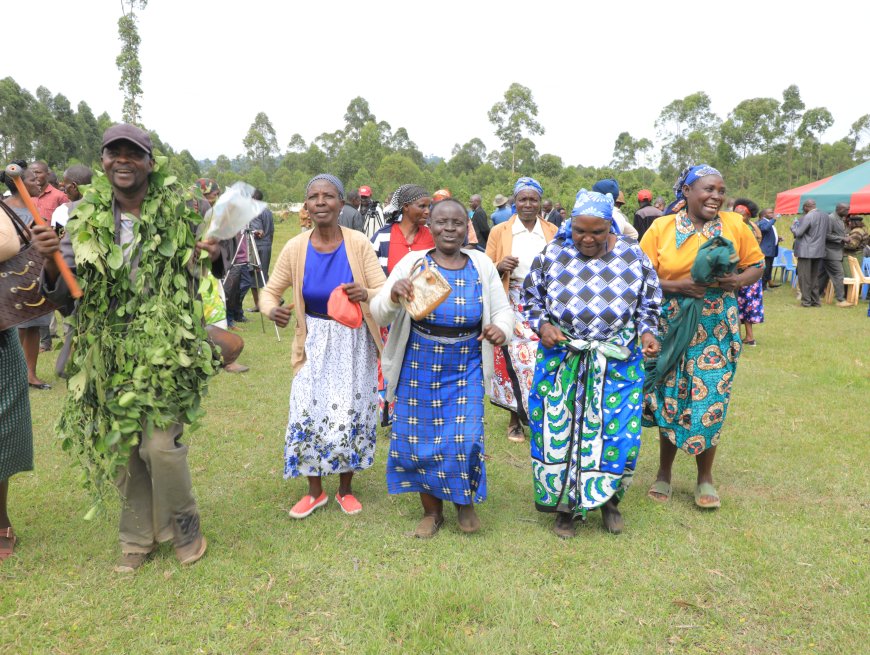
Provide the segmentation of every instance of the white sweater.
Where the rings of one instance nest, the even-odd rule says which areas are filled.
[[[374,320],[381,326],[391,325],[388,340],[383,350],[381,364],[384,377],[388,383],[387,400],[393,401],[401,371],[405,352],[410,335],[412,319],[400,304],[391,301],[391,290],[397,281],[408,277],[415,263],[431,251],[412,251],[397,263],[381,290],[369,303]],[[491,260],[482,251],[461,249],[467,255],[478,272],[482,283],[483,301],[482,328],[494,323],[510,341],[514,331],[514,313],[505,294],[500,276]],[[486,388],[489,389],[494,363],[493,346],[485,339],[482,344],[482,364]]]

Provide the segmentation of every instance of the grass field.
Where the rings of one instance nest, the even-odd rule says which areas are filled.
[[[105,519],[81,520],[89,505],[75,469],[52,432],[65,389],[53,375],[54,352],[40,357],[40,374],[57,386],[50,392],[32,392],[37,470],[12,478],[9,505],[20,540],[16,555],[0,566],[0,653],[522,653],[851,654],[867,652],[870,543],[867,409],[870,398],[870,325],[865,304],[854,309],[800,309],[789,286],[765,295],[766,322],[755,331],[759,346],[747,349],[740,362],[733,398],[715,469],[722,510],[704,513],[693,506],[694,462],[680,453],[675,468],[675,494],[667,506],[644,497],[657,469],[656,433],[646,430],[635,482],[621,506],[627,529],[620,537],[603,533],[597,512],[569,543],[551,533],[552,518],[534,511],[527,446],[505,440],[506,414],[487,406],[489,498],[479,510],[483,531],[469,537],[458,532],[453,514],[437,538],[425,542],[409,537],[419,516],[418,499],[414,495],[388,496],[384,476],[386,434],[380,440],[374,467],[356,477],[355,490],[365,509],[359,516],[344,516],[334,502],[305,521],[292,521],[286,512],[304,492],[306,482],[282,480],[282,452],[290,383],[290,330],[277,343],[270,323],[263,334],[257,317],[242,329],[248,346],[240,361],[252,367],[242,376],[219,375],[211,386],[203,428],[187,435],[195,488],[210,546],[206,558],[191,568],[180,568],[167,545],[134,576],[120,577],[110,571],[117,554],[116,506]],[[274,257],[291,230],[280,225]],[[338,480],[327,479],[326,490],[334,494]]]

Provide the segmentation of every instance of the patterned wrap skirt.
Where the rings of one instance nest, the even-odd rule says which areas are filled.
[[[494,349],[494,370],[492,380],[490,397],[491,403],[517,413],[522,423],[528,425],[528,395],[531,388],[535,370],[536,353],[539,341],[538,335],[532,330],[528,321],[524,316],[522,299],[523,289],[523,282],[511,280],[508,297],[515,314],[515,328],[506,345]]]
[[[717,288],[709,288],[704,296],[700,322],[686,352],[676,365],[644,399],[643,426],[659,427],[661,435],[691,455],[698,455],[707,449],[717,445],[727,412],[732,385],[742,347],[737,301],[734,292],[727,292]],[[679,316],[679,297],[665,293],[660,322],[660,335],[667,334],[669,323]]]
[[[376,438],[377,412],[377,371],[378,349],[365,324],[356,329],[346,327],[333,320],[318,318],[309,315],[305,318],[308,332],[305,344],[306,361],[293,379],[290,396],[289,417],[285,440],[285,458],[284,477],[318,476],[364,470],[373,464]]]
[[[33,470],[33,438],[28,390],[27,370],[19,339],[17,327],[0,331],[0,483],[18,472]]]
[[[621,499],[632,480],[641,443],[641,419],[644,373],[641,349],[637,342],[634,328],[625,328],[603,345],[598,342],[583,342],[588,349],[577,353],[560,344],[550,348],[539,345],[533,386],[530,393],[531,453],[536,509],[545,512],[563,512],[584,517],[589,510],[599,507],[612,498]]]

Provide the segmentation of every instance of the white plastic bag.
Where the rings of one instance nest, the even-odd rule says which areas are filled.
[[[254,187],[244,181],[237,181],[228,188],[218,199],[207,216],[211,221],[204,238],[215,238],[219,240],[224,240],[232,238],[242,230],[257,216],[267,208],[267,203],[253,199]]]

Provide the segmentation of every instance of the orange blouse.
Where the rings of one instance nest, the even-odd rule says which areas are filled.
[[[640,246],[650,259],[660,279],[672,281],[688,278],[701,245],[714,236],[720,235],[731,241],[739,258],[738,269],[745,269],[755,265],[763,265],[764,257],[752,232],[746,225],[739,214],[731,212],[720,212],[717,218],[707,222],[701,232],[696,231],[691,221],[683,211],[675,215],[664,216],[656,219],[641,239]]]

